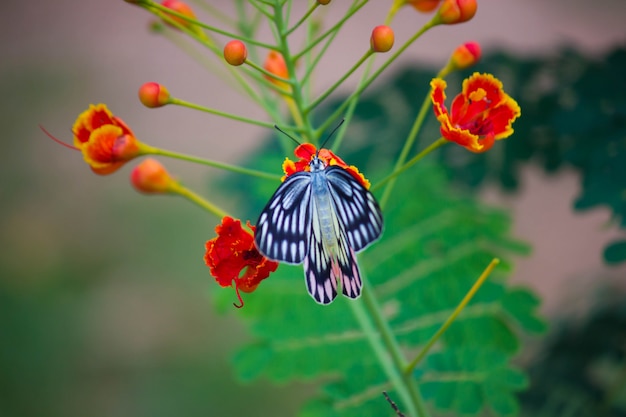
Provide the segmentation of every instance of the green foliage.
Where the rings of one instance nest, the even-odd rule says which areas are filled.
[[[487,208],[451,188],[440,168],[422,164],[401,177],[396,187],[397,191],[385,210],[385,230],[383,238],[360,256],[360,265],[381,305],[383,313],[395,336],[410,358],[423,346],[449,316],[493,257],[506,257],[513,253],[527,253],[528,247],[509,237],[510,220],[503,212]],[[353,301],[340,297],[331,305],[323,307],[316,304],[306,292],[302,268],[281,265],[278,271],[260,285],[253,295],[246,297],[245,307],[238,313],[244,316],[256,340],[236,353],[233,362],[239,376],[245,380],[266,377],[277,382],[304,379],[323,380],[322,391],[303,409],[301,416],[388,416],[392,410],[380,392],[385,390],[396,395],[371,348],[366,335],[353,316],[349,303]],[[514,415],[518,407],[515,392],[527,385],[524,375],[510,364],[511,357],[519,350],[519,331],[542,332],[546,326],[536,314],[537,300],[528,291],[506,287],[505,275],[512,267],[505,261],[483,287],[440,341],[433,352],[417,368],[414,375],[423,396],[435,409],[462,414],[475,414],[484,409],[503,416]],[[222,309],[231,305],[233,294],[223,290],[218,295]],[[255,161],[265,167],[264,157],[257,155]],[[253,221],[258,208],[252,206],[250,215]],[[348,163],[354,162],[352,156],[341,154]],[[244,190],[255,190],[249,183]]]

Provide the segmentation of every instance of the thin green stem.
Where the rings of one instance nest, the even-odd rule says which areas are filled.
[[[280,175],[245,168],[237,166],[219,162],[188,155],[167,150],[145,145],[142,145],[145,147],[141,154],[150,154],[163,156],[177,159],[200,164],[217,168],[237,173],[275,181],[280,181],[281,177]]]
[[[404,373],[406,362],[400,348],[376,299],[371,290],[371,285],[363,276],[363,288],[361,299],[349,303],[356,318],[365,333],[378,360],[405,405],[408,415],[415,417],[428,417],[427,412],[417,384],[411,376]]]
[[[177,194],[185,198],[207,211],[213,214],[219,218],[222,218],[229,215],[226,212],[207,200],[185,187],[179,184],[175,184],[172,188],[171,193]]]
[[[292,80],[283,78],[272,73],[255,63],[247,59],[244,64],[248,65],[264,75],[283,83],[290,84],[292,83]],[[290,94],[290,92],[282,89],[277,90],[282,94]],[[268,84],[268,86],[275,86],[273,83],[272,84]],[[268,82],[270,81],[265,81]]]
[[[341,19],[334,25],[316,39],[307,44],[305,48],[293,56],[294,61],[300,58],[328,36],[342,27],[344,23],[362,7],[369,1],[365,0],[348,10],[345,16]]]
[[[312,128],[310,118],[303,111],[304,107],[301,85],[296,74],[295,60],[290,50],[286,33],[286,24],[280,6],[276,5],[274,8],[274,23],[279,36],[279,48],[285,61],[292,88],[291,97],[293,100],[293,104],[290,108],[293,114],[294,120],[302,124],[303,133],[308,141],[312,142],[316,141],[315,130]]]
[[[175,98],[170,98],[169,104],[173,104],[193,109],[235,120],[254,125],[270,128],[274,128],[274,123],[266,122],[261,121],[241,116],[236,115],[218,110],[210,108],[205,107],[200,105]],[[291,130],[297,130],[297,128],[291,127],[287,127],[284,129]]]
[[[457,306],[453,312],[437,331],[429,340],[414,359],[407,366],[404,371],[405,375],[411,375],[415,368],[427,354],[432,347],[451,325],[473,297],[489,276],[494,268],[498,265],[500,261],[498,258],[494,258],[485,269],[465,296]]]
[[[325,124],[320,127],[320,130],[324,130],[328,129],[333,120],[339,117],[352,102],[352,100],[359,96],[389,65],[393,62],[416,40],[429,29],[436,26],[437,22],[433,19],[425,25],[402,45],[399,49],[378,68],[369,78],[359,85],[355,91],[343,102],[327,120]]]
[[[241,40],[243,42],[268,49],[276,49],[273,45],[258,41],[252,38],[245,37],[233,32],[226,31],[199,21],[154,2],[150,0],[141,0],[137,3],[152,11],[149,9],[155,9],[158,16],[162,18],[166,15],[174,16],[188,22],[193,25],[207,30],[211,32],[223,35],[229,38]]]
[[[445,138],[441,137],[431,144],[426,148],[412,158],[406,163],[400,167],[396,169],[390,174],[381,180],[371,187],[372,190],[376,190],[386,183],[392,180],[412,166],[424,157],[435,150],[448,142]],[[388,197],[384,198],[390,193],[386,192],[386,191],[392,187],[389,184],[386,190],[381,199],[381,206],[384,206],[383,201],[386,203]]]
[[[346,73],[329,88],[321,95],[306,108],[303,110],[307,114],[323,101],[326,98],[332,93],[350,76],[373,54],[373,50],[368,50]]]
[[[423,101],[417,116],[409,133],[394,167],[394,172],[380,182],[377,187],[386,182],[390,181],[385,190],[380,200],[381,207],[385,206],[390,196],[395,184],[395,177],[402,172],[403,172],[426,155],[446,143],[445,138],[440,138],[418,154],[405,164],[406,159],[414,144],[418,134],[424,122],[425,118],[429,111],[431,104],[431,99],[428,93]],[[437,74],[437,78],[445,75],[448,67],[448,65]]]
[[[306,21],[311,14],[316,10],[320,3],[316,2],[315,2],[298,22],[290,29],[286,31],[284,35],[288,36],[290,34],[293,32]]]

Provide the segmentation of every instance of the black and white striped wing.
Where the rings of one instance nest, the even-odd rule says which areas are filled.
[[[361,292],[362,282],[354,251],[350,248],[345,230],[341,225],[337,216],[324,221],[331,221],[333,232],[337,239],[335,244],[329,248],[324,244],[321,232],[322,225],[315,206],[315,200],[312,199],[312,223],[308,254],[304,261],[304,272],[307,289],[310,295],[320,304],[328,304],[333,301],[337,294],[337,282],[341,281],[342,291],[345,296],[352,298],[358,298]]]
[[[293,264],[298,264],[302,263],[309,250],[309,240],[311,233],[311,177],[309,172],[298,172],[286,178],[269,201],[261,213],[256,225],[255,239],[256,246],[263,255],[272,260]]]
[[[357,180],[343,168],[332,165],[324,170],[329,184],[330,192],[336,214],[338,218],[338,222],[345,233],[351,249],[358,253],[381,236],[383,228],[383,219],[381,210],[373,195]]]

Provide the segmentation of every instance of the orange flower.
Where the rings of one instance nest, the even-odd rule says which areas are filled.
[[[434,111],[437,119],[441,124],[440,130],[443,137],[462,146],[471,151],[479,153],[489,150],[496,140],[503,139],[513,134],[512,122],[522,113],[516,101],[505,93],[501,82],[490,74],[483,74],[475,73],[463,82],[462,91],[453,101],[449,112],[444,103],[446,82],[440,78],[436,78],[431,81],[431,99],[434,105]]]
[[[236,291],[253,292],[261,282],[277,269],[278,263],[265,258],[255,247],[253,234],[256,228],[247,221],[247,226],[251,229],[252,233],[242,228],[241,221],[226,216],[222,219],[222,223],[215,228],[217,237],[207,241],[205,246],[206,250],[204,258],[206,264],[210,269],[211,273],[221,287],[231,287],[234,280]]]
[[[294,151],[295,156],[299,158],[296,162],[292,161],[288,158],[286,158],[283,164],[283,169],[285,176],[281,179],[283,180],[296,172],[306,171],[310,171],[309,163],[312,160],[316,153],[316,147],[312,144],[306,143],[298,146]],[[367,189],[370,187],[370,182],[361,174],[356,166],[349,166],[340,158],[331,151],[327,149],[321,149],[318,156],[325,164],[325,166],[331,166],[336,165],[345,169]]]
[[[128,161],[149,151],[149,147],[138,141],[128,126],[119,118],[114,116],[104,104],[90,105],[89,109],[80,114],[73,126],[74,140],[75,147],[82,151],[85,160],[96,174],[105,175],[113,173]]]

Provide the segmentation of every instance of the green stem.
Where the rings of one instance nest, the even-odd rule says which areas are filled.
[[[309,16],[314,12],[319,5],[319,3],[315,2],[309,9],[301,19],[290,29],[285,32],[286,37],[287,36],[293,32],[306,21]]]
[[[229,214],[218,207],[187,188],[177,183],[172,188],[170,191],[172,193],[177,194],[185,198],[221,219]]]
[[[149,9],[155,9],[158,16],[162,18],[166,15],[174,16],[188,22],[193,25],[221,35],[223,35],[229,38],[241,40],[242,42],[268,49],[275,49],[274,46],[266,43],[260,42],[252,38],[244,37],[236,33],[223,30],[213,26],[204,23],[161,5],[150,0],[141,0],[137,3]]]
[[[362,277],[363,283],[362,299],[349,303],[356,318],[365,333],[378,360],[400,397],[407,410],[407,414],[414,417],[427,417],[428,415],[418,387],[412,376],[404,373],[406,364],[400,348],[393,334],[371,289],[372,287],[365,277]]]
[[[386,183],[392,180],[412,166],[427,155],[448,142],[445,138],[441,137],[431,144],[426,148],[412,158],[405,164],[396,169],[390,174],[386,177],[376,183],[371,189],[375,190],[379,188]],[[385,190],[383,195],[380,200],[383,207],[386,203],[390,192],[391,191],[387,192],[392,186],[391,182]]]
[[[345,16],[329,29],[317,38],[311,42],[307,44],[305,48],[295,55],[293,57],[294,61],[298,59],[316,46],[316,45],[322,41],[328,36],[336,31],[343,26],[344,23],[362,7],[369,1],[365,0],[348,10]]]
[[[274,128],[274,123],[260,121],[241,116],[239,116],[229,113],[210,108],[205,107],[200,105],[175,98],[169,98],[169,104],[179,105],[185,107],[197,110],[235,120],[259,126],[270,128]],[[294,127],[287,127],[284,129],[291,130],[298,130]]]
[[[374,80],[412,44],[416,40],[429,29],[437,25],[437,21],[433,19],[425,25],[409,39],[386,61],[366,80],[358,86],[356,90],[343,102],[327,120],[327,122],[319,128],[321,131],[328,129],[332,121],[340,117],[345,110],[347,106],[349,106],[354,98],[359,96]]]
[[[380,201],[381,207],[385,206],[390,196],[395,184],[394,178],[399,174],[407,169],[426,155],[446,143],[445,139],[441,138],[436,141],[409,161],[409,163],[405,164],[406,159],[410,151],[414,144],[418,134],[422,126],[431,106],[431,99],[428,93],[423,102],[416,118],[394,167],[394,172],[380,182],[377,187],[390,180],[391,180],[384,191]],[[448,65],[437,74],[437,78],[445,75],[448,67]]]
[[[302,87],[297,77],[296,73],[295,60],[290,51],[289,45],[286,33],[286,23],[282,14],[281,6],[275,4],[274,9],[274,22],[279,38],[279,49],[283,56],[287,68],[287,72],[289,76],[289,81],[292,87],[291,97],[293,101],[292,111],[294,119],[301,124],[303,130],[303,134],[308,142],[315,142],[317,138],[315,136],[315,130],[312,128],[310,118],[303,112],[304,106],[302,94]]]
[[[280,175],[244,168],[237,166],[205,159],[189,155],[179,153],[146,145],[145,144],[141,154],[150,154],[163,156],[200,164],[217,168],[237,173],[275,181],[280,181],[281,177]]]
[[[404,371],[405,375],[411,375],[415,368],[427,354],[432,347],[451,325],[473,297],[491,273],[494,268],[498,265],[500,261],[498,258],[494,258],[486,268],[462,300],[457,306],[453,312],[426,344],[414,359],[407,366]]]
[[[374,52],[370,49],[338,80],[320,96],[307,107],[303,111],[308,114],[312,110],[318,105],[333,92],[350,76],[371,56]]]

